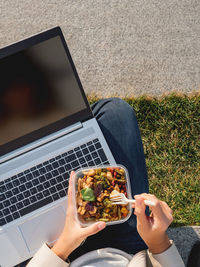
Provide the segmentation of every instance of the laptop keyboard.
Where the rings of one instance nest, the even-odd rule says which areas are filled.
[[[98,139],[97,138],[53,158],[40,164],[15,175],[5,180],[0,182],[0,226],[10,222],[33,211],[61,198],[66,196],[67,192],[69,176],[72,170],[76,170],[81,167],[85,167],[96,166],[104,164],[109,164],[108,160],[104,152]]]

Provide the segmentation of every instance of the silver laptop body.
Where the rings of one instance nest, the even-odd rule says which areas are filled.
[[[97,122],[92,113],[62,33],[60,28],[56,27],[1,49],[0,54],[0,69],[3,80],[0,92],[0,215],[0,267],[14,266],[32,257],[41,246],[45,242],[51,245],[57,239],[63,228],[66,213],[68,180],[70,171],[83,167],[116,163]]]

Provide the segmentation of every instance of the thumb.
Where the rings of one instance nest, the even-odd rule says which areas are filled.
[[[102,230],[106,227],[106,223],[104,222],[98,222],[94,224],[92,224],[92,225],[85,228],[84,229],[84,233],[85,237],[95,234]]]
[[[145,206],[143,198],[137,195],[134,196],[134,197],[136,201],[135,204],[135,209],[134,213],[137,217],[137,224],[140,225],[147,226],[148,224],[147,216],[146,216],[145,212],[146,206]]]

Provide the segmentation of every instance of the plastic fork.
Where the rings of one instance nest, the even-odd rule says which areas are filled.
[[[136,201],[137,200],[125,198],[127,197],[122,193],[120,193],[117,191],[115,189],[110,197],[110,199],[113,203],[111,204],[120,204],[135,203]],[[147,200],[144,200],[144,203],[148,206],[155,206],[155,203],[151,201]]]

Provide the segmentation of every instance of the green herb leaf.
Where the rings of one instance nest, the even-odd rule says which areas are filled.
[[[93,189],[89,188],[85,188],[81,190],[81,192],[83,200],[88,201],[92,201],[90,202],[95,201],[95,198]]]

